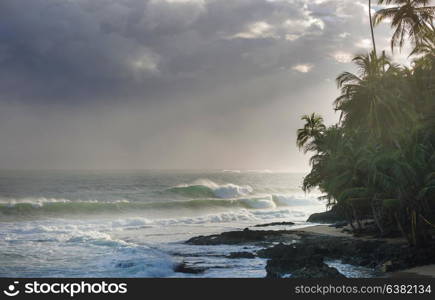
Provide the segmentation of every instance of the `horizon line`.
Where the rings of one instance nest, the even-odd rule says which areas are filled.
[[[274,173],[306,173],[310,170],[301,171],[284,169],[273,169],[251,168],[247,169],[239,168],[235,169],[229,168],[0,168],[0,171],[201,171],[218,172],[227,173],[250,172],[261,172],[265,173],[269,172]]]

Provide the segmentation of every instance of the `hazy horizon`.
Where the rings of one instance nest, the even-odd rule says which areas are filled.
[[[199,168],[183,169],[169,168],[151,169],[141,168],[119,169],[101,168],[97,169],[91,168],[69,169],[57,168],[41,168],[37,169],[15,168],[14,169],[0,168],[0,172],[18,171],[19,172],[39,172],[63,172],[61,171],[69,172],[185,172],[189,173],[202,172],[230,173],[269,173],[298,174],[306,174],[309,172],[301,172],[283,169],[219,169],[203,169]]]
[[[323,115],[327,124],[335,123],[339,117],[330,107],[338,93],[334,81],[339,72],[353,69],[351,59],[354,54],[369,52],[371,44],[366,1],[330,0],[236,0],[232,1],[202,0],[77,0],[73,2],[62,0],[1,0],[0,8],[0,169],[43,170],[225,170],[284,170],[288,172],[303,173],[308,171],[308,157],[297,150],[295,130],[301,126],[300,116],[314,111]],[[376,28],[377,47],[389,51],[390,30],[387,23]],[[405,50],[395,56],[399,62],[408,55]]]

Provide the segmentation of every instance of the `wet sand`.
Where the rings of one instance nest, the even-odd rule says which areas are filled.
[[[364,240],[381,240],[385,241],[389,243],[395,243],[399,244],[406,243],[406,240],[403,238],[377,238],[366,236],[355,236],[352,234],[347,232],[343,232],[343,228],[339,228],[331,227],[328,225],[313,225],[315,226],[311,226],[298,229],[300,231],[317,234],[321,234],[326,235],[337,237],[343,237],[354,238]]]
[[[318,225],[314,226],[306,227],[298,229],[298,231],[306,232],[310,233],[321,234],[339,237],[348,237],[352,238],[353,236],[352,234],[345,232],[344,233],[342,228],[339,228],[331,227],[328,225]]]
[[[433,264],[431,265],[427,265],[413,268],[404,270],[397,272],[393,272],[389,274],[391,278],[435,278],[435,265]]]

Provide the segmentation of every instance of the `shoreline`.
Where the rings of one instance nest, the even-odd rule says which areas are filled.
[[[192,245],[254,245],[261,246],[261,250],[254,252],[243,251],[231,253],[230,258],[244,258],[248,259],[257,257],[267,259],[266,272],[268,278],[344,278],[345,276],[326,263],[331,259],[340,261],[345,264],[372,269],[374,273],[378,273],[383,275],[371,277],[406,278],[414,278],[418,277],[435,278],[435,258],[432,254],[434,249],[413,249],[407,246],[406,241],[401,238],[375,238],[367,236],[357,236],[330,225],[314,225],[301,228],[281,230],[254,230],[255,226],[240,230],[224,232],[220,234],[193,237],[184,243]],[[188,272],[195,272],[182,266]],[[261,224],[264,228],[268,224]],[[428,261],[423,260],[427,257]]]
[[[348,232],[344,232],[342,228],[338,228],[330,225],[323,224],[319,225],[314,225],[297,229],[304,232],[316,234],[327,235],[337,237],[344,237],[357,239],[367,241],[379,240],[387,242],[387,243],[400,244],[406,243],[406,239],[402,237],[390,238],[377,238],[366,235],[360,236],[355,236]]]
[[[430,264],[401,270],[393,272],[386,272],[387,277],[394,278],[422,278],[435,278],[435,264]],[[301,231],[327,235],[334,236],[341,236],[350,238],[354,238],[364,240],[372,240],[375,238],[365,237],[354,237],[352,234],[345,232],[338,228],[332,227],[328,225],[315,225],[299,229]],[[385,238],[381,239],[389,243],[397,243],[399,244],[407,241],[403,238]]]
[[[435,264],[429,264],[431,265],[426,265],[412,268],[399,271],[390,273],[390,278],[435,278]]]
[[[342,237],[355,238],[352,234],[345,232],[343,232],[341,228],[332,227],[329,225],[313,225],[311,226],[310,226],[298,229],[299,231],[316,234],[333,236],[336,237]]]

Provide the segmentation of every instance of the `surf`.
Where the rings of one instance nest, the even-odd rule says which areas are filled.
[[[167,192],[172,193],[179,195],[197,198],[204,197],[217,198],[226,199],[235,198],[251,194],[255,190],[249,185],[242,185],[244,186],[233,184],[234,183],[219,184],[207,179],[200,179],[188,184],[184,184],[173,187],[166,190]]]

